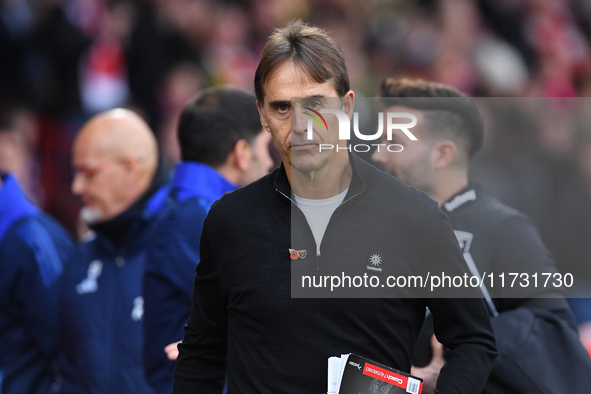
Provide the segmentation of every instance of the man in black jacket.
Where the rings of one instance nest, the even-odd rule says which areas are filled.
[[[386,171],[408,184],[424,191],[439,204],[442,211],[447,214],[472,275],[483,279],[483,290],[492,313],[499,355],[483,393],[516,393],[533,392],[544,393],[579,392],[590,384],[591,364],[577,340],[572,314],[563,296],[561,284],[570,279],[557,272],[552,257],[544,245],[535,227],[525,215],[486,195],[479,186],[470,182],[468,177],[469,161],[482,145],[483,129],[479,112],[473,100],[448,86],[422,80],[396,79],[388,78],[382,82],[380,94],[382,107],[385,113],[407,111],[417,116],[418,126],[412,130],[418,141],[408,142],[395,136],[393,141],[403,146],[403,151],[395,153],[375,151],[372,157]],[[434,357],[428,365],[413,369],[413,373],[425,379],[425,394],[433,392],[442,360],[440,345],[434,342]],[[574,363],[578,366],[564,368],[553,361],[565,355],[565,366]],[[415,362],[421,358],[415,354]]]
[[[197,268],[192,309],[175,370],[174,393],[221,392],[227,374],[228,392],[291,393],[326,393],[328,357],[345,353],[354,353],[404,371],[410,370],[414,342],[424,319],[426,305],[433,311],[438,338],[453,350],[439,382],[440,393],[476,393],[482,388],[496,354],[495,344],[485,306],[477,291],[468,291],[474,298],[462,299],[436,298],[412,298],[413,288],[394,293],[398,298],[346,298],[364,293],[337,291],[339,298],[325,298],[332,293],[326,286],[308,294],[304,279],[321,280],[349,276],[359,279],[372,272],[385,284],[387,274],[409,275],[438,265],[451,275],[462,275],[466,268],[452,231],[445,217],[427,196],[399,182],[349,154],[345,140],[338,140],[337,117],[329,116],[315,124],[307,123],[303,111],[310,113],[324,109],[338,110],[351,118],[354,102],[342,51],[324,31],[296,21],[273,32],[266,45],[255,75],[255,88],[262,124],[271,135],[282,158],[282,167],[252,184],[226,195],[213,205],[204,224],[200,246],[201,261]],[[338,150],[320,150],[320,144],[339,146]]]

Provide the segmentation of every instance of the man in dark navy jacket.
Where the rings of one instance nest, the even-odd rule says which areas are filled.
[[[146,249],[168,190],[163,186],[166,176],[159,170],[156,139],[148,126],[134,111],[115,109],[95,116],[87,122],[77,136],[73,148],[74,179],[72,185],[72,192],[81,197],[84,205],[80,217],[93,231],[78,247],[64,275],[61,299],[61,338],[64,382],[63,393],[151,393],[150,388],[145,377],[142,357],[143,335],[142,321],[143,310],[142,284]]]
[[[4,394],[21,393],[44,394],[53,392],[55,362],[58,351],[58,288],[56,283],[64,268],[63,266],[73,251],[73,243],[60,225],[27,200],[14,176],[9,174],[0,174],[0,377],[0,392]]]
[[[174,362],[178,353],[176,345],[182,338],[184,326],[190,313],[194,274],[199,260],[199,241],[202,225],[207,212],[213,203],[225,193],[247,184],[269,172],[273,164],[269,151],[270,135],[261,127],[254,95],[228,88],[211,88],[200,93],[190,101],[182,113],[178,123],[178,136],[182,160],[176,167],[166,208],[160,223],[148,247],[144,285],[145,314],[144,319],[144,355],[147,379],[156,393],[171,393],[173,384]]]

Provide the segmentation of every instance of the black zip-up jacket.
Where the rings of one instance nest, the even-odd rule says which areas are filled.
[[[478,185],[470,184],[443,204],[442,209],[449,217],[467,262],[487,278],[487,284],[493,306],[498,316],[491,321],[497,335],[498,356],[482,394],[535,393],[545,394],[570,392],[575,393],[588,392],[591,385],[591,361],[579,340],[573,316],[564,298],[561,284],[568,283],[568,279],[558,273],[550,253],[544,245],[537,230],[531,221],[522,213],[485,194]],[[495,281],[491,287],[491,278]]]
[[[574,325],[574,319],[564,297],[564,286],[558,286],[558,277],[553,277],[557,270],[552,256],[544,244],[536,228],[526,215],[485,194],[477,184],[470,184],[449,199],[440,209],[448,216],[469,267],[480,276],[486,276],[484,283],[494,303],[491,309],[499,313],[524,306],[542,308],[556,313],[569,323]]]
[[[230,393],[322,393],[327,391],[327,360],[329,356],[354,353],[404,371],[409,371],[414,344],[424,319],[426,305],[433,311],[438,339],[451,349],[449,360],[439,379],[440,393],[479,393],[485,382],[496,354],[495,343],[487,311],[481,298],[452,299],[436,298],[292,298],[292,267],[295,274],[341,274],[344,268],[350,274],[377,273],[367,267],[383,267],[382,274],[414,272],[412,268],[441,267],[446,273],[460,275],[468,270],[446,217],[425,194],[407,186],[352,156],[353,175],[347,196],[332,216],[323,239],[317,264],[314,242],[310,230],[296,225],[304,216],[292,199],[291,189],[283,166],[255,183],[223,196],[212,208],[204,224],[200,247],[201,261],[197,269],[192,309],[175,370],[174,393],[221,393],[226,372]],[[306,251],[304,258],[290,259],[290,249]],[[374,254],[380,254],[381,264],[370,264],[368,258]]]

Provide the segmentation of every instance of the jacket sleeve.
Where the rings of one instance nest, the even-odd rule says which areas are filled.
[[[144,301],[144,365],[148,381],[156,393],[168,393],[172,391],[175,362],[169,360],[163,349],[168,345],[182,339],[184,327],[187,322],[192,306],[192,292],[196,266],[199,262],[199,253],[198,246],[205,212],[199,205],[196,211],[194,202],[190,200],[191,205],[186,204],[173,207],[161,221],[146,252],[146,264],[143,287]]]
[[[20,306],[23,321],[26,325],[31,337],[46,354],[54,354],[57,348],[58,306],[58,292],[57,281],[62,272],[65,259],[69,257],[72,249],[72,242],[61,228],[50,228],[48,224],[38,219],[26,219],[15,227],[4,241],[5,251],[0,261],[6,262],[8,267],[6,274],[0,282],[8,280],[1,288],[8,290],[13,303]]]
[[[177,394],[202,392],[207,393],[222,393],[226,371],[227,323],[226,300],[223,293],[208,234],[206,218],[202,232],[200,244],[201,261],[197,267],[192,298],[193,302],[188,323],[185,327],[183,340],[179,347],[179,355],[176,362],[175,371],[173,393]]]
[[[8,392],[24,392],[41,391],[41,386],[48,386],[44,389],[49,391],[52,361],[56,359],[58,350],[58,282],[63,269],[63,265],[72,247],[71,241],[65,232],[56,224],[52,226],[38,218],[28,218],[17,224],[7,233],[0,243],[0,260],[2,267],[0,278],[0,325],[3,330],[4,337],[0,339],[0,349],[2,349],[4,376]]]
[[[459,298],[431,297],[426,302],[433,315],[435,333],[438,340],[449,350],[446,363],[442,369],[438,379],[436,393],[462,393],[469,394],[480,393],[488,377],[497,354],[493,332],[488,311],[478,288],[465,287],[465,297]],[[436,239],[431,250],[431,260],[440,267],[438,271],[444,270],[446,274],[460,275],[469,272],[458,245],[457,241],[446,217],[441,211],[439,223],[429,227],[437,232],[431,239]],[[440,261],[444,255],[446,261]]]
[[[535,226],[529,219],[522,215],[516,215],[503,221],[493,232],[489,245],[489,255],[493,256],[491,264],[496,275],[504,273],[506,278],[512,278],[511,273],[519,273],[520,286],[508,287],[502,287],[498,289],[500,297],[495,299],[499,311],[512,310],[519,307],[536,308],[541,308],[552,312],[569,322],[574,323],[574,319],[564,297],[563,289],[549,286],[541,286],[549,277],[543,274],[553,274],[558,272],[551,254],[545,246]],[[528,283],[522,280],[521,274],[528,274]],[[534,283],[533,275],[537,274],[537,287]],[[524,288],[520,284],[530,284]]]

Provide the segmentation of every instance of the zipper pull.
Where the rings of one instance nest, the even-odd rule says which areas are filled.
[[[317,273],[319,270],[319,259],[321,255],[320,248],[320,246],[317,246],[316,253],[316,257]]]

